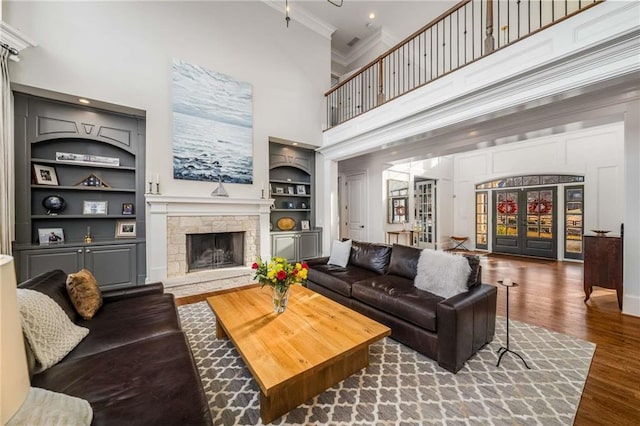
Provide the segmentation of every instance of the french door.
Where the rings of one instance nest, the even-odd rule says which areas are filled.
[[[437,249],[437,244],[436,211],[437,207],[436,202],[436,180],[416,181],[414,190],[416,227],[414,229],[414,246],[424,248]]]
[[[534,188],[499,190],[493,192],[493,207],[494,211],[493,220],[493,251],[497,252],[557,259],[557,230],[556,187],[538,187]]]

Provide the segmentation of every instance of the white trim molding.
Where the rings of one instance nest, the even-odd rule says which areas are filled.
[[[15,49],[19,52],[29,47],[33,47],[37,46],[37,43],[29,37],[23,34],[18,30],[12,27],[4,21],[0,21],[0,42],[1,42]],[[19,61],[18,55],[11,55],[9,58],[17,62]]]

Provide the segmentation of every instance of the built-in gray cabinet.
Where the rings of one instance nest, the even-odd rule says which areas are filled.
[[[137,244],[101,245],[88,244],[75,246],[68,245],[43,249],[39,248],[19,250],[19,276],[32,277],[44,272],[56,269],[60,269],[66,272],[77,271],[83,268],[90,270],[102,288],[115,288],[122,286],[135,285],[137,281]]]
[[[83,268],[91,269],[101,286],[113,288],[124,285],[143,284],[146,276],[144,177],[145,119],[37,97],[15,92],[15,106],[16,236],[13,247],[17,265],[18,279],[22,281],[48,270],[61,269],[69,274]],[[64,201],[65,207],[59,211],[43,201],[53,196]],[[58,235],[59,241],[41,241],[52,232]]]
[[[272,252],[274,256],[285,258],[288,262],[293,262],[316,257],[321,253],[321,243],[322,229],[314,229],[314,230],[299,232],[274,232],[271,237],[272,243]]]
[[[272,256],[282,257],[290,261],[296,261],[319,256],[321,252],[321,229],[315,227],[315,152],[311,150],[272,142],[270,146],[270,197],[274,199],[274,204],[270,216],[271,228]]]

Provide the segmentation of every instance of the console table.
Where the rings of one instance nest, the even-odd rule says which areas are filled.
[[[387,231],[387,244],[393,244],[392,237],[395,237],[395,244],[403,244],[409,246],[413,245],[413,231],[407,230],[401,231]]]
[[[585,296],[584,303],[588,301],[592,292],[592,286],[597,286],[616,290],[619,308],[622,309],[623,291],[623,241],[621,237],[607,236],[594,236],[584,235],[584,288]]]

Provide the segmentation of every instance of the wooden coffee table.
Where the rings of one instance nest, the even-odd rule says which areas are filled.
[[[391,333],[389,328],[346,307],[304,287],[296,285],[291,288],[287,310],[281,314],[273,313],[270,288],[257,286],[212,296],[206,299],[216,316],[216,338],[230,338],[257,382],[261,390],[260,409],[262,422],[268,423],[367,366],[369,362],[369,345]]]

